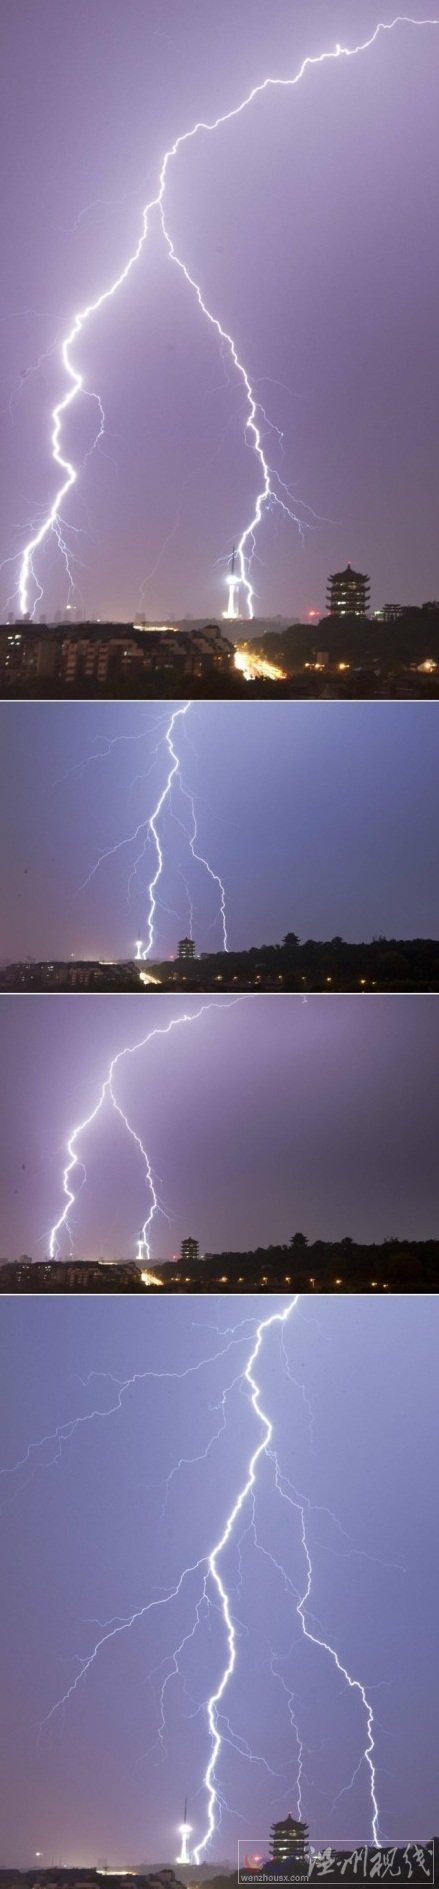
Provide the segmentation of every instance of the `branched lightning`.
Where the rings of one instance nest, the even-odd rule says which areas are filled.
[[[136,1257],[139,1262],[150,1257],[149,1235],[158,1211],[165,1212],[159,1200],[149,1156],[140,1136],[130,1123],[114,1092],[114,1078],[121,1063],[148,1046],[156,1038],[169,1036],[176,1027],[196,1021],[209,1011],[219,1007],[214,1003],[204,1003],[198,1010],[172,1017],[169,1024],[151,1029],[133,1045],[127,1045],[112,1058],[95,1105],[84,1119],[74,1127],[67,1143],[67,1160],[64,1168],[62,1183],[65,1205],[50,1233],[49,1254],[52,1259],[60,1256],[59,1237],[63,1227],[72,1243],[70,1215],[76,1203],[77,1195],[73,1184],[78,1172],[82,1173],[81,1188],[86,1180],[86,1167],[77,1150],[85,1133],[97,1119],[107,1101],[122,1121],[129,1136],[133,1141],[140,1154],[150,1201],[150,1205],[137,1241]],[[227,1008],[247,999],[241,997],[226,1001]],[[222,999],[221,1012],[225,1007]]]
[[[149,956],[153,949],[154,941],[154,924],[157,901],[157,887],[163,871],[163,853],[160,840],[158,822],[164,806],[170,797],[174,780],[179,771],[179,759],[173,743],[173,732],[177,721],[189,712],[190,702],[172,713],[165,737],[170,759],[170,767],[167,780],[148,823],[149,832],[152,833],[156,851],[156,869],[149,886],[149,908],[147,916],[147,942],[146,949],[141,946],[136,955],[143,957]]]
[[[157,889],[164,865],[163,853],[157,823],[166,803],[171,801],[173,783],[178,779],[179,788],[184,799],[189,802],[192,824],[188,837],[189,846],[193,861],[201,865],[218,888],[220,896],[220,913],[224,951],[228,949],[225,887],[219,875],[214,871],[206,857],[197,850],[198,832],[194,796],[182,781],[181,763],[173,742],[174,728],[179,719],[187,714],[191,706],[190,702],[173,712],[165,736],[171,763],[166,783],[148,823],[149,830],[154,839],[157,861],[155,872],[149,886],[149,907],[147,917],[147,943],[138,950],[138,956],[149,958],[154,946],[154,927],[157,899]]]
[[[228,936],[225,886],[220,876],[198,848],[198,824],[194,794],[183,780],[182,763],[175,745],[175,733],[178,722],[184,722],[192,705],[190,700],[172,711],[164,732],[163,739],[168,751],[169,765],[167,775],[152,812],[141,819],[130,833],[102,850],[78,890],[79,893],[89,886],[104,862],[141,839],[141,847],[131,867],[128,882],[128,896],[134,878],[143,862],[149,842],[153,845],[155,862],[147,893],[146,940],[139,938],[136,942],[136,961],[140,962],[149,958],[156,947],[156,917],[159,904],[163,907],[163,899],[159,891],[165,865],[164,841],[162,835],[162,817],[166,811],[171,811],[172,817],[182,830],[194,865],[200,866],[218,890],[219,904],[213,923],[220,920],[223,949],[228,951]],[[173,791],[176,787],[190,810],[190,829],[179,816],[173,804]],[[182,873],[187,895],[190,918],[190,937],[193,938],[194,908],[187,877]],[[110,740],[104,756],[90,756],[92,760],[106,757],[114,744]],[[154,751],[157,758],[160,742]]]
[[[247,1764],[260,1766],[285,1785],[290,1762],[294,1765],[297,1808],[300,1817],[305,1809],[303,1794],[307,1781],[304,1766],[305,1745],[294,1688],[280,1671],[303,1637],[333,1665],[347,1693],[357,1693],[365,1723],[365,1735],[349,1779],[334,1799],[351,1790],[362,1771],[367,1776],[371,1838],[379,1843],[379,1817],[374,1716],[369,1694],[362,1680],[351,1673],[338,1650],[326,1636],[312,1609],[313,1566],[305,1518],[314,1505],[300,1496],[281,1467],[273,1420],[264,1405],[259,1376],[268,1334],[276,1332],[281,1339],[280,1359],[286,1363],[285,1330],[300,1302],[297,1294],[264,1318],[243,1319],[222,1334],[226,1341],[210,1355],[180,1371],[146,1370],[120,1380],[107,1372],[90,1374],[85,1383],[98,1376],[115,1388],[114,1400],[105,1411],[98,1407],[59,1426],[53,1433],[28,1446],[13,1471],[36,1467],[35,1454],[54,1446],[54,1454],[39,1466],[48,1468],[82,1425],[117,1415],[126,1395],[138,1382],[170,1380],[182,1381],[228,1357],[234,1349],[244,1347],[243,1362],[224,1388],[219,1405],[223,1420],[202,1451],[193,1456],[181,1455],[166,1480],[165,1490],[181,1468],[206,1460],[225,1427],[226,1401],[232,1389],[239,1385],[257,1427],[257,1439],[214,1542],[179,1571],[178,1577],[124,1614],[119,1612],[106,1621],[97,1621],[98,1635],[89,1653],[77,1656],[75,1674],[61,1697],[50,1708],[42,1721],[41,1732],[69,1704],[109,1645],[161,1610],[172,1610],[184,1592],[193,1595],[192,1612],[183,1628],[178,1624],[173,1650],[148,1672],[149,1684],[160,1674],[156,1743],[165,1757],[169,1687],[178,1680],[187,1691],[181,1660],[199,1634],[211,1609],[220,1623],[224,1649],[219,1675],[210,1696],[200,1703],[187,1692],[194,1709],[191,1716],[204,1715],[208,1744],[207,1763],[191,1802],[202,1793],[207,1804],[203,1828],[188,1860],[199,1865],[217,1833],[225,1800],[221,1771],[222,1747],[229,1745]],[[255,1549],[269,1560],[291,1607],[297,1631],[286,1656],[275,1653],[269,1643],[269,1669],[286,1697],[288,1719],[293,1739],[293,1755],[280,1771],[233,1726],[227,1694],[239,1660],[239,1639],[248,1626],[239,1622],[232,1596],[242,1588],[241,1550],[245,1535],[252,1537]],[[275,1498],[285,1504],[299,1541],[304,1571],[299,1583],[257,1533],[256,1516],[261,1463],[265,1462]],[[232,1545],[237,1558],[238,1582],[233,1589],[224,1565]]]
[[[167,809],[175,823],[181,826],[194,865],[200,865],[214,886],[218,886],[219,900],[218,911],[212,922],[221,924],[221,942],[225,951],[229,950],[229,934],[227,930],[227,908],[225,904],[225,885],[210,863],[199,850],[199,827],[195,805],[195,794],[185,785],[182,762],[174,744],[176,724],[184,719],[192,705],[188,702],[172,711],[163,736],[168,752],[168,771],[164,786],[150,814],[146,814],[127,835],[102,849],[91,870],[78,886],[78,893],[84,892],[107,859],[111,859],[140,839],[140,850],[132,862],[127,893],[131,894],[131,887],[148,851],[148,844],[152,844],[156,862],[148,886],[148,911],[146,915],[146,939],[136,939],[136,963],[147,959],[157,947],[155,925],[159,905],[168,910],[159,889],[165,868],[165,843],[161,829],[161,821]],[[181,820],[172,800],[172,791],[177,787],[191,813],[191,829]],[[185,872],[178,868],[183,879],[189,912],[189,937],[193,938],[193,901]],[[88,758],[92,761],[108,757],[118,740],[130,740],[129,735],[109,740],[105,750]],[[87,761],[79,761],[77,769],[70,769],[69,773],[75,773],[87,765]],[[157,742],[154,755],[156,760],[162,742]],[[133,734],[132,740],[144,739]]]
[[[308,1603],[311,1597],[313,1572],[311,1555],[307,1541],[304,1504],[298,1503],[290,1491],[287,1479],[282,1475],[276,1458],[275,1472],[276,1478],[276,1487],[284,1500],[299,1513],[302,1545],[306,1567],[306,1582],[296,1608],[304,1636],[328,1655],[347,1686],[359,1695],[365,1713],[367,1734],[364,1750],[358,1764],[357,1772],[363,1763],[368,1768],[372,1817],[371,1822],[372,1837],[375,1844],[379,1842],[379,1813],[375,1756],[374,1719],[373,1708],[363,1683],[356,1677],[352,1676],[340,1658],[335,1648],[322,1636],[313,1631],[309,1623]]]
[[[216,1770],[221,1748],[221,1736],[218,1711],[235,1668],[237,1652],[235,1623],[232,1615],[230,1598],[219,1566],[223,1552],[230,1541],[236,1522],[255,1487],[257,1466],[261,1457],[266,1454],[273,1437],[273,1426],[260,1401],[260,1389],[253,1372],[263,1343],[263,1333],[275,1324],[283,1326],[298,1303],[297,1296],[287,1304],[284,1311],[270,1315],[259,1323],[254,1344],[244,1369],[243,1378],[249,1389],[252,1408],[262,1428],[262,1435],[250,1458],[247,1475],[228,1514],[223,1530],[208,1556],[208,1570],[222,1610],[227,1651],[226,1661],[218,1685],[207,1701],[207,1718],[210,1736],[210,1754],[204,1778],[204,1784],[207,1797],[207,1818],[204,1833],[199,1843],[194,1847],[193,1860],[198,1864],[203,1853],[211,1842],[215,1830],[217,1797]]]
[[[98,1378],[115,1387],[116,1394],[115,1401],[104,1409],[95,1406],[84,1414],[74,1416],[29,1444],[24,1453],[11,1465],[0,1470],[0,1479],[12,1478],[19,1470],[45,1471],[61,1462],[65,1445],[84,1427],[101,1420],[105,1421],[121,1412],[125,1397],[137,1384],[155,1381],[185,1382],[229,1355],[229,1353],[246,1342],[246,1326],[255,1324],[254,1317],[241,1322],[241,1327],[229,1327],[223,1335],[229,1340],[226,1344],[179,1371],[153,1370],[133,1373],[121,1380],[109,1372],[91,1372],[81,1383],[84,1390]],[[44,1457],[39,1464],[34,1461],[38,1453],[44,1451],[48,1445],[53,1446],[53,1453],[48,1459]],[[223,1395],[222,1404],[232,1386],[228,1386]]]
[[[239,579],[245,598],[248,615],[252,617],[254,600],[251,571],[256,535],[268,508],[276,507],[302,531],[304,522],[293,508],[288,490],[270,466],[264,449],[263,430],[266,419],[234,338],[207,305],[201,288],[177,250],[165,219],[165,201],[170,168],[182,149],[201,134],[210,135],[244,114],[256,100],[270,91],[292,89],[302,81],[309,70],[343,58],[350,59],[370,50],[382,35],[393,32],[398,26],[433,27],[439,25],[437,18],[415,19],[410,16],[396,16],[390,22],[379,21],[367,40],[352,46],[338,44],[318,54],[305,56],[296,72],[286,77],[268,76],[256,83],[241,101],[212,120],[199,119],[190,129],[179,134],[163,155],[156,194],[144,206],[138,240],[126,263],[110,284],[74,315],[68,332],[61,344],[61,361],[67,382],[66,390],[52,410],[51,440],[53,465],[61,477],[51,505],[38,528],[34,531],[22,552],[18,588],[21,613],[29,612],[29,589],[33,583],[41,596],[42,590],[36,575],[34,559],[50,534],[56,531],[61,509],[80,475],[63,443],[63,423],[73,404],[84,394],[99,405],[99,425],[90,453],[102,436],[104,417],[99,394],[87,387],[84,373],[74,364],[74,352],[87,324],[122,288],[142,254],[152,217],[158,219],[170,260],[176,265],[195,294],[201,312],[216,332],[222,346],[227,349],[234,369],[244,389],[246,408],[244,432],[255,458],[260,482],[249,520],[240,534],[237,549]],[[234,574],[229,580],[229,604],[225,615],[236,616],[236,578]]]

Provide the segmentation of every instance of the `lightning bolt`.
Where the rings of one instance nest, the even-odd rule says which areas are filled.
[[[262,1428],[262,1435],[251,1456],[246,1477],[227,1516],[224,1528],[208,1557],[208,1570],[219,1600],[223,1618],[227,1650],[226,1661],[218,1685],[207,1701],[207,1719],[209,1728],[211,1749],[204,1777],[204,1786],[207,1797],[207,1819],[203,1837],[194,1849],[193,1860],[198,1865],[202,1855],[210,1843],[215,1831],[217,1803],[216,1767],[221,1751],[221,1733],[219,1728],[218,1711],[235,1668],[237,1653],[235,1622],[232,1615],[230,1598],[220,1570],[221,1555],[231,1538],[237,1520],[248,1498],[253,1496],[259,1459],[267,1452],[273,1437],[273,1425],[262,1406],[260,1389],[253,1372],[263,1343],[263,1334],[275,1324],[283,1327],[299,1302],[297,1294],[287,1305],[284,1311],[275,1313],[261,1321],[257,1329],[255,1342],[244,1369],[243,1377],[249,1389],[252,1408]]]
[[[169,756],[169,768],[165,782],[151,814],[140,820],[132,832],[103,850],[78,889],[80,893],[90,884],[103,863],[142,837],[141,850],[131,867],[128,883],[128,893],[139,868],[143,862],[149,840],[154,844],[155,866],[148,888],[148,901],[146,923],[146,941],[140,937],[136,943],[136,961],[140,962],[148,958],[156,947],[156,921],[158,904],[164,905],[158,891],[165,867],[164,843],[161,830],[162,816],[167,809],[184,833],[194,865],[201,866],[213,884],[218,888],[219,904],[216,916],[220,919],[223,949],[228,951],[228,936],[225,886],[220,876],[198,848],[198,825],[194,795],[183,780],[181,758],[177,751],[174,738],[177,724],[184,721],[193,704],[189,701],[172,712],[163,737]],[[173,790],[177,784],[183,800],[189,804],[191,824],[190,829],[179,817],[173,805]],[[182,873],[188,899],[190,918],[190,936],[193,937],[193,904],[187,879]],[[114,744],[110,742],[105,754],[90,756],[92,760],[106,758]],[[158,754],[159,743],[154,754]],[[129,740],[124,736],[118,739]]]
[[[166,783],[148,823],[149,832],[152,833],[156,851],[156,869],[149,886],[149,906],[147,918],[147,942],[146,949],[141,945],[137,947],[137,955],[145,959],[152,952],[154,944],[154,925],[157,903],[156,892],[163,870],[163,855],[157,822],[166,803],[170,799],[173,781],[179,772],[179,758],[173,743],[173,732],[177,721],[187,714],[191,705],[187,703],[182,707],[173,712],[165,737],[170,759],[170,767]]]
[[[110,1104],[122,1122],[140,1155],[144,1170],[145,1182],[150,1198],[150,1205],[137,1242],[136,1258],[138,1262],[150,1259],[149,1236],[157,1213],[166,1211],[160,1204],[149,1156],[140,1136],[130,1123],[115,1094],[113,1085],[117,1070],[123,1061],[144,1049],[158,1037],[168,1037],[177,1027],[197,1021],[211,1009],[230,1007],[247,999],[241,996],[230,1001],[222,999],[220,1004],[205,1003],[198,1010],[172,1017],[167,1026],[157,1026],[132,1045],[126,1046],[112,1058],[95,1105],[84,1119],[73,1128],[67,1143],[67,1159],[61,1182],[66,1203],[50,1232],[49,1255],[52,1260],[60,1256],[59,1235],[64,1227],[71,1242],[70,1214],[76,1203],[77,1196],[72,1182],[82,1172],[82,1187],[86,1179],[86,1167],[78,1152],[78,1147],[85,1133],[99,1117],[106,1103]]]
[[[115,1379],[108,1373],[93,1373],[116,1385],[115,1400],[108,1411],[96,1410],[68,1422],[29,1448],[15,1468],[28,1467],[34,1451],[55,1444],[54,1462],[59,1461],[59,1451],[81,1425],[119,1412],[127,1389],[146,1379],[185,1379],[231,1353],[234,1347],[245,1347],[243,1363],[224,1390],[220,1403],[224,1417],[226,1400],[233,1386],[239,1385],[257,1426],[257,1438],[225,1519],[213,1544],[180,1572],[177,1579],[125,1615],[117,1614],[105,1622],[98,1621],[98,1636],[89,1654],[78,1657],[78,1669],[62,1697],[52,1705],[41,1725],[46,1726],[73,1697],[110,1643],[161,1609],[170,1609],[188,1587],[194,1587],[193,1613],[188,1625],[179,1632],[160,1687],[157,1741],[164,1752],[168,1688],[174,1679],[183,1677],[179,1660],[196,1635],[209,1609],[213,1609],[221,1622],[225,1653],[219,1677],[203,1708],[206,1723],[209,1749],[208,1760],[197,1791],[206,1797],[206,1813],[203,1831],[193,1849],[191,1861],[199,1865],[218,1829],[224,1800],[219,1777],[223,1744],[230,1744],[248,1763],[262,1764],[271,1776],[282,1776],[232,1726],[224,1701],[240,1655],[238,1623],[223,1565],[227,1550],[235,1542],[240,1577],[243,1533],[253,1533],[256,1548],[269,1559],[291,1604],[301,1635],[331,1662],[347,1691],[358,1695],[365,1721],[364,1743],[346,1789],[350,1791],[362,1768],[367,1776],[372,1841],[379,1843],[379,1814],[373,1709],[363,1681],[351,1672],[311,1612],[313,1573],[312,1558],[306,1528],[306,1512],[311,1505],[292,1486],[280,1466],[273,1421],[261,1397],[260,1368],[271,1332],[281,1337],[280,1360],[285,1360],[284,1335],[293,1315],[300,1316],[300,1298],[297,1293],[281,1307],[258,1320],[245,1318],[224,1332],[227,1343],[182,1371],[144,1371],[124,1380]],[[271,1550],[265,1547],[256,1532],[255,1512],[262,1462],[271,1473],[274,1495],[298,1521],[304,1574],[300,1589]],[[272,1654],[271,1669],[280,1682],[287,1699],[288,1714],[296,1750],[295,1764],[299,1811],[302,1807],[304,1741],[298,1724],[293,1689],[274,1668],[283,1662]],[[224,1425],[195,1457],[181,1457],[177,1466],[206,1460]]]
[[[189,845],[194,863],[201,864],[212,881],[218,887],[220,896],[220,912],[224,950],[228,951],[228,942],[225,887],[219,875],[214,871],[206,857],[197,850],[198,831],[194,797],[182,780],[180,759],[173,744],[173,734],[176,723],[187,714],[191,706],[190,702],[173,712],[165,737],[171,763],[166,783],[148,824],[155,843],[157,862],[155,872],[149,886],[149,906],[147,918],[147,947],[137,946],[137,956],[148,958],[154,948],[155,920],[157,902],[156,893],[163,869],[164,861],[157,823],[165,805],[171,799],[173,783],[178,779],[181,794],[189,803],[193,827],[188,834]]]
[[[0,1470],[1,1479],[11,1477],[20,1470],[30,1468],[32,1473],[44,1471],[61,1462],[65,1446],[83,1427],[119,1414],[123,1407],[124,1398],[137,1384],[155,1381],[183,1382],[209,1368],[246,1342],[246,1326],[254,1327],[254,1317],[242,1321],[237,1333],[237,1327],[226,1328],[224,1335],[229,1340],[226,1344],[179,1371],[148,1370],[144,1372],[136,1372],[123,1379],[117,1378],[113,1373],[92,1371],[85,1379],[81,1379],[82,1388],[87,1389],[97,1378],[115,1386],[115,1401],[104,1409],[95,1406],[84,1414],[70,1418],[28,1445],[24,1454],[11,1465]],[[54,1453],[37,1464],[34,1460],[38,1452],[43,1452],[48,1445],[53,1445]],[[228,1385],[221,1400],[222,1410],[229,1390],[233,1387]],[[198,1457],[186,1460],[202,1461],[204,1452]],[[171,1471],[169,1481],[175,1472]]]
[[[303,531],[303,522],[292,508],[287,490],[270,466],[264,450],[263,429],[266,417],[258,402],[250,377],[233,337],[207,305],[200,286],[177,251],[165,221],[165,202],[169,170],[182,149],[201,134],[210,135],[244,114],[256,100],[270,91],[294,89],[311,69],[342,59],[357,57],[371,49],[382,35],[393,32],[398,26],[436,27],[439,23],[436,18],[415,19],[410,16],[396,16],[389,22],[379,21],[368,39],[352,46],[338,44],[318,54],[305,56],[296,72],[286,77],[268,76],[256,83],[240,102],[210,121],[200,119],[189,129],[178,135],[163,156],[156,194],[144,205],[138,241],[123,267],[111,283],[74,315],[69,331],[61,343],[61,361],[67,382],[66,391],[53,408],[51,430],[52,462],[61,476],[52,504],[22,551],[18,585],[19,604],[22,615],[28,613],[30,584],[38,584],[33,559],[56,527],[61,508],[79,478],[78,470],[69,458],[63,442],[63,423],[73,404],[84,394],[98,405],[100,423],[88,456],[102,436],[104,417],[100,395],[86,386],[84,374],[75,366],[73,356],[75,347],[88,323],[124,286],[141,255],[147,238],[151,218],[157,215],[170,260],[178,267],[196,296],[199,308],[228,352],[234,369],[243,386],[246,404],[245,436],[253,452],[260,477],[260,484],[250,518],[240,535],[237,548],[239,579],[245,594],[247,613],[252,618],[254,602],[251,570],[257,532],[269,507],[276,507]],[[229,578],[229,601],[227,615],[236,615],[236,576]]]
[[[379,1813],[375,1756],[374,1719],[373,1708],[363,1683],[351,1674],[330,1642],[311,1629],[307,1615],[308,1604],[311,1596],[313,1574],[312,1561],[306,1534],[305,1515],[305,1506],[297,1501],[290,1491],[287,1479],[281,1474],[276,1456],[275,1463],[276,1487],[283,1499],[299,1514],[302,1545],[306,1568],[306,1582],[296,1608],[304,1637],[327,1654],[348,1688],[360,1696],[366,1720],[366,1741],[355,1775],[359,1773],[362,1763],[367,1767],[369,1778],[372,1840],[375,1844],[379,1844]]]

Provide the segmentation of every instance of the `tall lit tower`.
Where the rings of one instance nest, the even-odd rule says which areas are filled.
[[[348,564],[344,571],[331,574],[328,581],[327,596],[326,603],[329,616],[337,617],[366,617],[369,606],[370,579],[367,575],[357,572]]]
[[[235,544],[233,546],[230,568],[227,578],[228,594],[228,601],[226,610],[222,613],[224,619],[236,621],[240,620],[239,601],[238,603],[240,579],[236,569],[236,559]]]
[[[194,959],[196,955],[195,946],[195,941],[191,938],[187,937],[178,941],[178,956],[179,960]]]
[[[181,1242],[180,1257],[181,1261],[190,1264],[199,1262],[199,1241],[191,1237],[187,1237]]]
[[[180,1853],[176,1859],[177,1864],[186,1865],[191,1862],[191,1858],[188,1852],[188,1841],[192,1828],[188,1823],[187,1818],[187,1798],[185,1798],[184,1815],[183,1823],[179,1826],[181,1839],[181,1846]]]
[[[307,1862],[309,1853],[308,1846],[309,1841],[307,1825],[294,1817],[289,1813],[287,1817],[271,1826],[270,1837],[270,1860],[274,1866],[292,1865],[297,1867],[302,1866]]]

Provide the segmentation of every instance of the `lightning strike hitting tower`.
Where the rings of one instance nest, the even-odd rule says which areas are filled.
[[[182,1823],[179,1827],[181,1839],[181,1844],[180,1853],[176,1859],[177,1864],[186,1865],[191,1862],[191,1858],[188,1852],[188,1840],[192,1829],[187,1820],[187,1799],[186,1797],[184,1808],[184,1818]]]
[[[240,578],[236,568],[236,554],[235,545],[233,545],[232,555],[230,563],[230,569],[227,577],[228,597],[227,609],[222,613],[225,620],[240,621],[239,598],[239,592]]]

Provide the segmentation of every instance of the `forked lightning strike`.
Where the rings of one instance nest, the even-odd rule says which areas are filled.
[[[60,1699],[50,1709],[42,1723],[46,1726],[74,1696],[107,1645],[158,1610],[171,1607],[194,1577],[200,1577],[193,1601],[192,1623],[179,1632],[172,1652],[165,1659],[169,1667],[160,1686],[157,1740],[164,1751],[167,1692],[173,1678],[185,1679],[178,1660],[201,1628],[207,1607],[220,1613],[225,1645],[224,1662],[214,1690],[204,1702],[209,1744],[208,1762],[196,1793],[203,1789],[206,1796],[205,1830],[193,1846],[190,1861],[198,1865],[217,1832],[224,1799],[218,1776],[222,1746],[229,1743],[252,1763],[262,1764],[273,1776],[280,1775],[233,1727],[224,1709],[225,1696],[238,1662],[237,1622],[222,1565],[225,1552],[234,1539],[241,1587],[240,1552],[244,1534],[237,1535],[238,1520],[250,1509],[244,1533],[252,1533],[256,1549],[269,1559],[289,1598],[305,1639],[331,1660],[347,1691],[357,1693],[366,1719],[366,1737],[352,1775],[343,1790],[351,1790],[363,1767],[369,1780],[370,1829],[373,1842],[380,1842],[373,1711],[364,1684],[352,1675],[335,1648],[308,1618],[313,1578],[312,1559],[306,1531],[305,1510],[314,1507],[307,1499],[299,1499],[280,1467],[273,1422],[264,1407],[255,1368],[262,1355],[267,1333],[277,1327],[281,1335],[301,1300],[297,1293],[280,1309],[257,1322],[249,1341],[245,1328],[253,1322],[247,1318],[228,1330],[228,1342],[209,1358],[178,1372],[145,1371],[125,1380],[111,1379],[117,1387],[116,1399],[108,1411],[95,1410],[64,1425],[29,1448],[15,1468],[24,1468],[31,1463],[31,1452],[53,1442],[57,1446],[51,1462],[59,1462],[61,1448],[79,1425],[120,1412],[124,1392],[145,1379],[184,1378],[227,1355],[235,1345],[250,1344],[246,1362],[223,1391],[220,1406],[224,1422],[227,1397],[235,1385],[242,1384],[261,1432],[221,1530],[212,1547],[183,1569],[171,1586],[125,1615],[99,1623],[99,1635],[90,1653],[80,1657],[76,1674]],[[273,1491],[298,1515],[305,1576],[301,1594],[285,1567],[257,1536],[255,1518],[258,1489],[258,1468],[263,1459],[273,1466]],[[272,1652],[270,1666],[274,1677],[279,1678],[286,1700],[296,1753],[296,1785],[299,1815],[302,1809],[304,1743],[297,1720],[293,1689],[275,1669],[284,1661]],[[225,1427],[223,1422],[198,1455],[179,1459],[165,1486],[180,1467],[205,1460]],[[286,1362],[285,1346],[281,1343],[281,1364]],[[150,1681],[161,1667],[151,1670]]]
[[[70,1214],[76,1203],[77,1195],[71,1183],[78,1170],[82,1171],[82,1187],[86,1178],[86,1167],[78,1152],[78,1144],[86,1131],[98,1118],[106,1102],[115,1110],[138,1149],[144,1166],[145,1180],[150,1197],[150,1206],[137,1241],[136,1258],[138,1262],[150,1259],[149,1235],[157,1213],[166,1211],[160,1203],[148,1154],[140,1136],[132,1126],[114,1094],[113,1084],[116,1071],[125,1058],[133,1056],[157,1038],[169,1036],[173,1030],[181,1025],[194,1022],[209,1011],[219,1007],[214,1003],[205,1003],[198,1010],[175,1017],[165,1026],[154,1028],[134,1044],[126,1046],[112,1058],[97,1101],[93,1109],[73,1130],[67,1142],[68,1159],[63,1174],[64,1209],[50,1231],[49,1255],[52,1260],[60,1256],[59,1235],[64,1228],[72,1244]],[[231,1007],[246,1000],[245,996],[229,1000],[221,1000],[221,1010]]]
[[[137,956],[143,958],[149,957],[154,945],[154,924],[157,900],[156,899],[157,887],[163,871],[163,855],[157,823],[166,802],[170,799],[173,781],[179,772],[180,764],[172,739],[175,725],[178,719],[187,714],[190,707],[189,703],[173,712],[165,737],[170,757],[171,764],[166,784],[148,823],[148,831],[152,833],[156,851],[157,864],[155,872],[149,886],[149,908],[147,920],[148,936],[146,950],[140,943],[137,948]]]
[[[220,876],[198,849],[198,827],[194,795],[183,780],[181,759],[174,744],[174,733],[177,723],[185,718],[193,705],[189,701],[172,711],[163,737],[168,751],[170,764],[166,780],[151,814],[142,819],[127,837],[117,841],[102,852],[78,889],[82,891],[90,884],[102,863],[143,836],[142,848],[131,869],[129,885],[145,856],[148,839],[152,839],[155,855],[155,868],[148,886],[147,939],[139,938],[136,942],[136,961],[140,962],[149,958],[156,945],[156,918],[159,899],[159,886],[165,867],[164,844],[160,828],[160,820],[166,808],[170,809],[174,818],[182,828],[194,864],[201,866],[218,890],[219,904],[216,916],[220,919],[223,949],[226,953],[229,949],[225,886]],[[182,798],[190,804],[191,830],[179,819],[172,806],[172,789],[177,782]],[[188,883],[182,873],[186,889],[190,918],[190,936],[193,937],[193,904]],[[111,739],[104,757],[92,756],[91,759],[106,758],[113,744]]]
[[[144,207],[138,241],[126,263],[110,285],[74,315],[68,334],[61,343],[61,359],[68,383],[66,391],[52,411],[52,460],[62,477],[50,508],[24,548],[21,558],[18,589],[21,614],[26,615],[29,609],[29,592],[32,581],[37,588],[32,607],[32,616],[42,591],[34,569],[34,559],[51,531],[58,534],[61,507],[80,476],[63,445],[63,420],[81,393],[96,401],[99,413],[99,425],[89,457],[103,432],[104,416],[99,394],[86,386],[84,374],[73,364],[72,353],[87,323],[123,286],[140,257],[146,241],[150,218],[157,212],[170,259],[176,264],[195,293],[200,310],[215,329],[221,342],[228,349],[234,368],[244,387],[247,411],[244,430],[255,456],[261,479],[251,516],[240,535],[237,548],[238,576],[245,597],[248,616],[253,617],[254,596],[251,573],[256,534],[268,507],[276,506],[303,530],[303,523],[277,489],[282,483],[269,466],[263,444],[264,413],[256,397],[248,371],[241,359],[234,338],[207,306],[200,287],[177,252],[165,221],[165,201],[169,167],[182,148],[201,133],[210,134],[242,115],[256,99],[272,89],[290,89],[300,83],[309,69],[343,58],[349,59],[371,49],[381,34],[390,33],[398,26],[437,27],[437,18],[415,19],[410,16],[396,16],[391,22],[379,22],[367,40],[352,47],[338,45],[319,54],[305,56],[297,72],[289,77],[267,77],[256,84],[239,104],[210,121],[199,120],[187,131],[180,134],[165,153],[160,169],[157,193]],[[228,579],[228,607],[225,614],[232,618],[238,615],[236,572]],[[65,558],[65,541],[60,547]]]
[[[183,783],[181,772],[181,763],[173,742],[174,727],[178,720],[187,714],[191,706],[190,702],[173,712],[165,737],[170,757],[171,764],[166,783],[148,823],[148,828],[153,837],[156,850],[157,863],[155,872],[149,886],[149,906],[147,918],[147,940],[146,949],[139,940],[136,952],[137,958],[148,959],[154,947],[154,932],[157,901],[157,888],[163,871],[164,859],[157,823],[166,803],[170,801],[173,782],[178,778],[181,795],[189,802],[192,820],[192,830],[187,836],[193,861],[203,866],[211,880],[218,886],[220,897],[220,913],[223,943],[223,949],[227,952],[228,942],[225,887],[219,875],[215,872],[206,858],[197,850],[196,843],[198,835],[194,796]]]
[[[210,1755],[203,1782],[207,1795],[207,1820],[204,1835],[193,1851],[193,1862],[199,1863],[215,1832],[217,1803],[216,1767],[221,1749],[221,1735],[218,1722],[218,1710],[235,1667],[237,1654],[236,1633],[229,1596],[218,1565],[221,1555],[231,1538],[236,1521],[249,1497],[253,1497],[258,1461],[267,1452],[273,1436],[273,1425],[263,1409],[260,1400],[260,1390],[254,1374],[254,1368],[262,1346],[264,1332],[274,1325],[283,1326],[299,1302],[297,1294],[287,1305],[284,1311],[270,1315],[258,1325],[255,1342],[244,1369],[243,1377],[249,1388],[252,1407],[262,1427],[263,1434],[250,1459],[247,1476],[230,1510],[223,1531],[208,1558],[208,1571],[215,1586],[223,1616],[227,1649],[227,1658],[218,1686],[207,1701],[207,1716],[211,1745]]]

